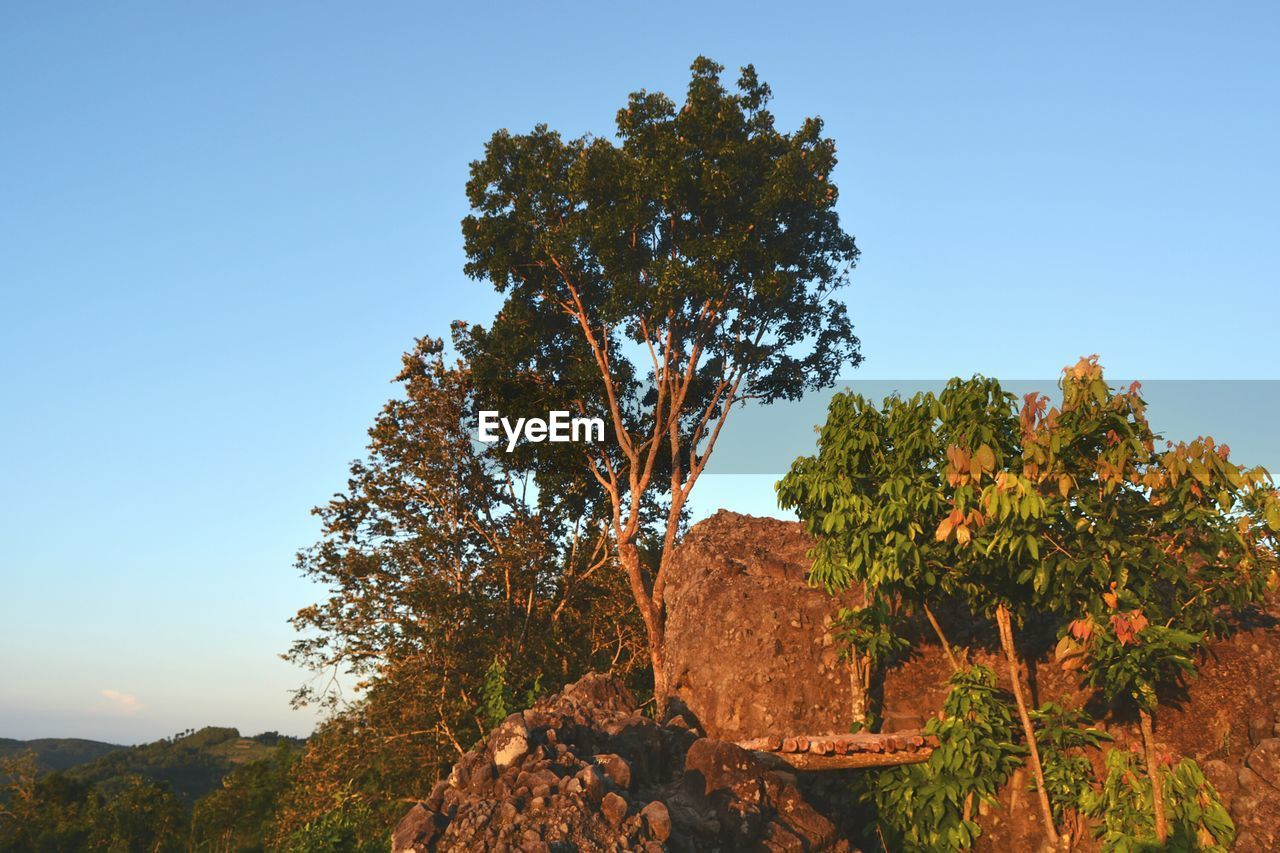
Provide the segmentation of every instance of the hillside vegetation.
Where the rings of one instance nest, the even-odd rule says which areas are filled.
[[[274,826],[274,807],[304,742],[271,732],[244,738],[235,728],[205,727],[139,746],[125,747],[71,739],[3,742],[4,754],[0,756],[0,851],[103,849],[154,850],[264,850]]]
[[[42,772],[51,772],[64,770],[94,761],[112,752],[126,748],[119,745],[78,738],[49,738],[26,740],[0,738],[0,759],[15,757],[29,752],[35,754],[37,765]]]

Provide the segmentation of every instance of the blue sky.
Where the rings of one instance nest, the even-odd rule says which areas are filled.
[[[413,336],[444,334],[451,319],[488,320],[497,304],[492,292],[460,274],[466,169],[492,131],[546,122],[568,134],[611,132],[613,114],[634,88],[682,92],[691,59],[702,52],[733,68],[751,61],[773,88],[782,126],[819,113],[840,147],[841,214],[865,253],[847,297],[868,357],[859,378],[941,377],[971,373],[1046,378],[1083,353],[1100,352],[1112,375],[1150,379],[1275,378],[1280,216],[1279,15],[1274,4],[1108,3],[837,3],[779,7],[753,3],[521,4],[445,8],[424,3],[6,3],[0,10],[0,502],[0,737],[80,736],[132,743],[207,723],[306,733],[313,718],[287,709],[287,693],[303,676],[275,657],[291,640],[285,618],[319,593],[294,573],[291,555],[317,533],[307,510],[339,488]],[[709,479],[697,507],[768,510],[772,477]]]

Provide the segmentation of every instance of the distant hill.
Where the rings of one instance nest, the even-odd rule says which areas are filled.
[[[190,802],[219,787],[224,777],[237,766],[269,757],[281,741],[300,746],[304,741],[270,732],[251,737],[242,737],[236,728],[207,727],[196,731],[190,731],[147,744],[113,750],[69,769],[66,774],[71,778],[108,788],[129,776],[136,775],[158,782],[167,783],[176,795]]]
[[[60,771],[75,780],[110,788],[135,775],[168,785],[175,794],[189,803],[220,786],[223,778],[237,766],[270,757],[279,743],[286,742],[299,747],[305,741],[271,732],[244,738],[236,728],[206,727],[138,746],[123,746],[83,739],[57,738],[30,740],[0,739],[0,758],[31,751],[35,752],[40,769],[45,772]]]
[[[0,759],[30,751],[35,753],[40,769],[46,772],[63,771],[98,759],[114,751],[128,748],[118,745],[77,738],[50,738],[27,740],[0,738]]]

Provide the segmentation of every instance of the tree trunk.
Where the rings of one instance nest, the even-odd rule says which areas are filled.
[[[651,642],[650,655],[654,678],[654,695],[657,719],[662,722],[666,716],[670,691],[665,664],[665,647],[661,644],[654,646]]]
[[[870,684],[871,662],[869,657],[854,651],[850,678],[852,699],[851,704],[851,710],[852,722],[859,725],[863,729],[867,728],[868,718],[868,697]]]
[[[646,586],[638,549],[633,542],[623,542],[618,549],[619,560],[628,578],[633,597],[642,617],[645,628],[654,680],[654,696],[659,721],[665,716],[669,691],[665,666],[665,610],[654,598]]]
[[[1051,844],[1056,847],[1059,841],[1046,788],[1038,747],[1022,690],[1017,653],[1014,646],[1010,615],[1008,609],[1001,604],[996,611],[997,624],[1001,642],[1007,661],[1015,699],[1028,747],[1031,767],[1035,779],[1047,836]]]
[[[930,608],[924,603],[922,606],[929,622],[940,641],[946,656],[952,668],[953,672],[959,672],[961,668],[959,663],[948,640]]]
[[[1140,726],[1144,743],[1147,771],[1152,784],[1155,830],[1158,843],[1165,844],[1168,836],[1168,827],[1163,798],[1163,786],[1155,748],[1152,719],[1148,711],[1140,710]]]

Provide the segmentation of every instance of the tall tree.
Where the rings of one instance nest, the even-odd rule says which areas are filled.
[[[298,692],[297,701],[325,703],[337,713],[296,764],[293,774],[308,790],[292,793],[284,833],[315,818],[347,797],[374,804],[427,793],[436,771],[445,769],[489,727],[509,696],[522,698],[539,687],[551,689],[593,668],[627,675],[635,659],[644,660],[642,633],[624,587],[609,567],[613,558],[597,505],[558,496],[559,504],[573,503],[577,513],[543,513],[526,487],[526,477],[505,454],[491,452],[474,441],[476,418],[470,372],[465,362],[447,363],[440,340],[422,340],[405,356],[399,377],[404,393],[387,403],[371,429],[368,456],[352,464],[347,490],[315,510],[323,525],[321,540],[298,555],[299,570],[327,587],[327,598],[298,612],[293,623],[301,634],[286,657],[313,670],[318,678]],[[347,703],[337,687],[351,676],[359,679],[359,700]]]
[[[466,188],[473,211],[463,222],[469,276],[489,281],[506,299],[490,329],[471,328],[462,340],[482,396],[493,407],[522,417],[560,408],[606,419],[611,432],[606,445],[538,446],[540,486],[552,491],[565,470],[588,470],[607,498],[609,534],[644,623],[659,703],[665,699],[664,645],[666,569],[687,503],[732,409],[745,400],[790,399],[832,383],[841,369],[860,363],[859,345],[837,291],[845,282],[859,252],[836,215],[835,146],[814,117],[790,134],[779,131],[767,107],[771,92],[750,66],[743,68],[734,93],[721,84],[721,66],[699,57],[682,106],[660,93],[635,92],[617,116],[617,140],[586,136],[568,140],[541,124],[528,134],[494,133]],[[646,561],[642,541],[654,543]]]

